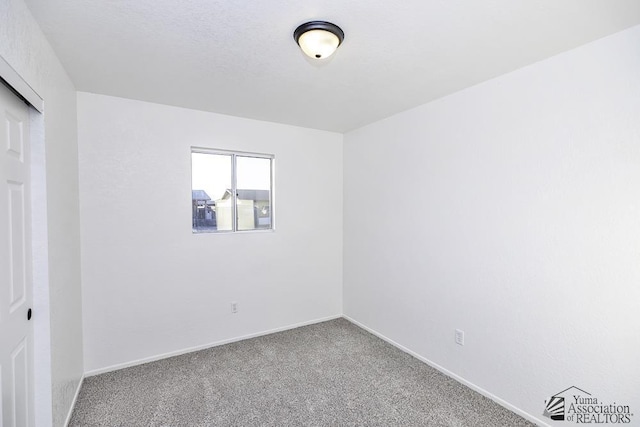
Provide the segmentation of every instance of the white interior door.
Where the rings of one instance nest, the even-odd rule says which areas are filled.
[[[33,426],[33,396],[33,331],[30,308],[32,303],[31,256],[29,141],[29,108],[0,82],[0,370],[1,396],[0,417],[2,427],[12,427]]]

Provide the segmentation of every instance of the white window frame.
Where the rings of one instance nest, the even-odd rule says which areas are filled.
[[[232,226],[231,230],[216,230],[200,232],[194,232],[192,229],[192,234],[238,233],[275,232],[275,155],[271,154],[209,148],[192,146],[190,152],[190,159],[193,153],[219,155],[231,156],[231,190],[233,201],[231,208]],[[250,157],[270,160],[270,179],[269,202],[270,216],[271,224],[270,228],[260,228],[244,230],[238,230],[237,205],[238,196],[237,187],[237,157]],[[193,177],[193,162],[191,165],[191,177]]]

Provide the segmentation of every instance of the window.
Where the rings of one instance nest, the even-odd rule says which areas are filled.
[[[192,148],[192,229],[194,233],[213,232],[225,232],[273,229],[273,155]]]

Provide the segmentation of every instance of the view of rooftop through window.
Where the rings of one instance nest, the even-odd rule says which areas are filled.
[[[268,155],[199,150],[192,150],[192,227],[194,232],[241,231],[272,228],[272,156]]]

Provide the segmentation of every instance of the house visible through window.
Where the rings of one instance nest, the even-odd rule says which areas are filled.
[[[273,229],[273,155],[192,148],[192,228],[194,233],[260,230]]]

